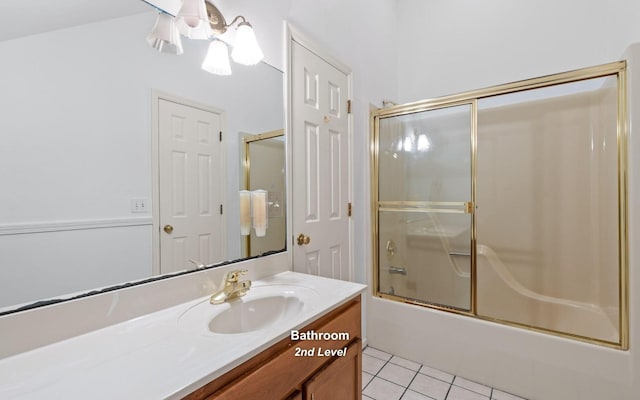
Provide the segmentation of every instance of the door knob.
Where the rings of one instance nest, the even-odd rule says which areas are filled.
[[[174,226],[169,225],[165,225],[163,229],[167,234],[171,234],[172,233],[174,228],[172,227]]]
[[[310,237],[303,234],[300,234],[297,238],[297,244],[300,246],[304,245],[308,245],[310,242]]]

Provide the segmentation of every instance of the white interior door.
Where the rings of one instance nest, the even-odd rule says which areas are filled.
[[[350,169],[348,101],[349,79],[348,75],[293,40],[291,49],[292,137],[293,213],[292,222],[294,238],[293,253],[294,271],[351,281],[353,277],[351,262],[349,201]]]
[[[204,264],[209,264],[225,260],[226,240],[223,210],[224,189],[223,182],[224,167],[221,137],[223,114],[181,104],[161,98],[158,102],[158,153],[159,204],[160,266],[160,273],[167,273],[194,267],[190,260],[195,260]]]

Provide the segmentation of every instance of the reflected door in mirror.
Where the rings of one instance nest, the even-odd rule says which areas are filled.
[[[159,227],[164,227],[160,233],[160,272],[165,273],[183,270],[189,266],[193,260],[200,264],[211,264],[225,260],[225,224],[223,212],[223,173],[220,162],[222,149],[219,134],[224,116],[222,112],[207,111],[159,98],[159,210]]]

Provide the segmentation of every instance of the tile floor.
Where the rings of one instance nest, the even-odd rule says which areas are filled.
[[[523,398],[456,376],[396,356],[368,346],[363,350],[363,369],[362,386],[363,400],[491,400],[524,400]]]

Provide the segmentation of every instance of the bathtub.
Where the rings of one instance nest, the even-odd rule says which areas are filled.
[[[484,245],[477,245],[477,256],[478,314],[499,320],[513,322],[528,326],[543,328],[553,331],[566,333],[586,338],[592,338],[616,344],[619,340],[619,332],[617,322],[619,313],[617,308],[606,309],[596,304],[544,295],[530,290],[515,278],[509,269],[502,261],[493,249]]]

